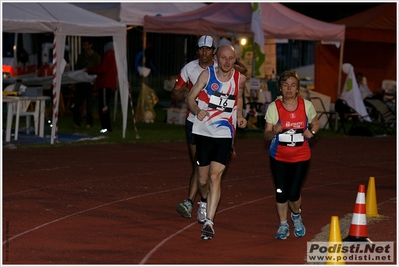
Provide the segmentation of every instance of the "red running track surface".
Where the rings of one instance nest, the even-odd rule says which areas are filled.
[[[306,244],[315,238],[330,221],[332,216],[344,217],[353,212],[359,183],[367,185],[370,176],[375,177],[376,191],[379,213],[385,219],[374,221],[368,225],[369,239],[376,241],[396,241],[396,138],[349,137],[313,140],[311,165],[302,193],[303,200],[302,214],[307,233],[303,238],[296,238],[292,233],[292,223],[289,221],[291,234],[287,240],[278,240],[274,238],[279,224],[275,208],[274,189],[271,176],[268,155],[268,145],[262,140],[236,140],[237,158],[230,161],[222,182],[222,197],[215,219],[215,237],[210,241],[200,240],[201,225],[195,221],[198,205],[194,204],[193,219],[184,219],[175,210],[176,205],[187,197],[189,177],[191,170],[186,143],[163,143],[120,145],[116,144],[3,150],[3,264],[306,264]]]

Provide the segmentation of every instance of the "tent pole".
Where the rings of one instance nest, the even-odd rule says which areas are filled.
[[[146,59],[145,55],[146,45],[146,40],[147,38],[146,33],[143,29],[143,53],[142,60],[143,60],[142,64],[143,68],[145,67]],[[145,79],[144,74],[142,77],[142,81],[144,84]]]
[[[184,64],[187,64],[187,36],[184,40]]]
[[[340,51],[339,69],[339,75],[338,84],[338,88],[337,92],[339,93],[337,95],[339,98],[340,94],[340,90],[342,78],[342,72],[343,58],[344,42],[341,42]]]
[[[255,63],[256,57],[255,59],[256,55],[255,42],[255,38],[253,38],[253,45],[252,49],[253,47],[252,56],[252,63],[251,78],[254,78]]]

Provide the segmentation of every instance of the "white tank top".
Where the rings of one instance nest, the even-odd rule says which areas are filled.
[[[193,133],[200,135],[217,138],[234,138],[237,122],[237,109],[240,73],[233,69],[233,74],[230,80],[226,82],[222,82],[217,79],[215,69],[213,66],[209,66],[209,78],[206,87],[199,92],[197,99],[198,105],[201,110],[207,110],[210,114],[201,121],[195,116],[193,128]]]

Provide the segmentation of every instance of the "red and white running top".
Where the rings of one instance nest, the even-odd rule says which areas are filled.
[[[199,64],[199,60],[197,59],[188,63],[182,68],[180,73],[176,80],[176,84],[181,87],[183,87],[187,82],[187,86],[190,91],[191,89],[195,83],[196,83],[199,76],[205,69],[200,66]],[[194,121],[194,114],[191,113],[189,109],[186,116],[188,120],[192,122]],[[214,61],[214,67],[217,67],[217,63],[218,62]]]
[[[201,90],[197,97],[198,105],[201,110],[207,110],[210,115],[201,121],[195,116],[193,128],[192,132],[195,134],[216,138],[234,138],[237,122],[237,109],[240,73],[233,69],[233,74],[230,80],[226,82],[222,82],[217,79],[215,69],[213,66],[209,66],[209,76],[207,84],[205,88]]]
[[[274,124],[279,123],[282,125],[283,131],[274,137],[271,142],[269,152],[271,157],[275,158],[277,160],[285,162],[296,162],[309,160],[311,156],[311,153],[308,141],[302,134],[308,127],[309,123],[317,114],[311,102],[298,96],[298,108],[294,111],[289,111],[284,108],[280,99],[270,103],[265,116],[266,122]]]

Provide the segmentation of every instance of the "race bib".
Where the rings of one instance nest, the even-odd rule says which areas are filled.
[[[279,145],[288,146],[302,146],[304,141],[304,136],[302,135],[303,131],[303,129],[291,129],[289,130],[288,130],[279,134]]]
[[[220,110],[226,112],[232,112],[236,98],[236,96],[234,95],[229,95],[214,91],[212,95],[211,96],[208,106],[210,108]]]

